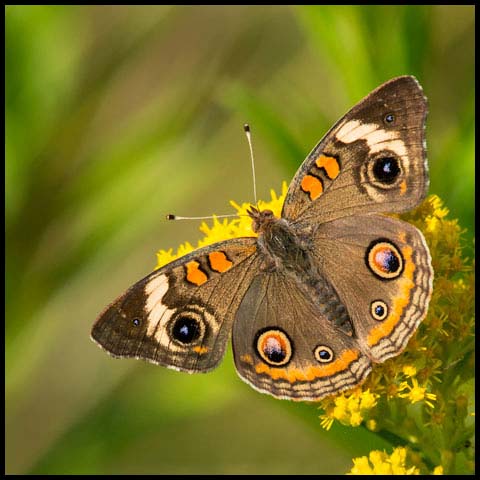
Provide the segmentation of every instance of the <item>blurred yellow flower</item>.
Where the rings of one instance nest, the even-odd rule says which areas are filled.
[[[417,371],[415,366],[411,365],[405,365],[402,369],[403,373],[408,377],[412,377],[416,375]]]
[[[407,466],[406,461],[407,453],[407,449],[403,447],[398,447],[393,450],[391,455],[377,450],[371,451],[368,457],[364,456],[352,459],[354,464],[349,474],[366,475],[387,475],[391,474],[396,475],[418,475],[420,472],[418,468],[414,466]]]

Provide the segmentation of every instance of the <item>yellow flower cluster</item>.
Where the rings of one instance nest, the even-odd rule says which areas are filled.
[[[358,427],[368,415],[371,409],[376,406],[378,395],[370,392],[368,389],[363,391],[358,387],[348,394],[342,393],[334,397],[333,403],[330,404],[324,415],[321,415],[321,425],[328,430],[332,425],[334,420],[337,420],[344,425]],[[371,429],[375,429],[375,424],[371,424]]]
[[[407,466],[407,449],[403,447],[398,447],[393,450],[391,455],[377,450],[371,451],[368,457],[364,456],[352,459],[354,464],[349,474],[364,475],[417,475],[421,473],[416,466]]]
[[[371,451],[368,456],[358,457],[353,459],[353,468],[346,474],[353,475],[419,475],[421,472],[420,468],[415,464],[415,456],[407,447],[398,447],[393,450],[392,455],[376,450]],[[431,473],[434,475],[444,475],[444,470],[442,466],[436,466]]]

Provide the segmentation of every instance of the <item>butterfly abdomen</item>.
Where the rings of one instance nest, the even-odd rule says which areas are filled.
[[[348,335],[354,337],[355,335],[353,324],[344,304],[341,301],[333,286],[323,277],[319,276],[316,280],[314,287],[315,291],[315,298],[318,298],[320,312],[336,327]]]
[[[333,325],[350,336],[354,336],[353,324],[345,307],[334,288],[324,276],[320,274],[310,253],[310,247],[308,243],[297,235],[295,228],[284,219],[277,219],[267,215],[267,219],[259,221],[257,226],[259,235],[258,245],[266,260],[266,269],[271,271],[282,272],[286,275],[293,276],[301,289],[305,292],[307,298],[315,298],[315,306],[321,316],[325,317]]]

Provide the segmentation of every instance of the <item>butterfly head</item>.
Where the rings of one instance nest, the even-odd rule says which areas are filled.
[[[272,223],[277,220],[274,215],[272,211],[268,209],[262,211],[252,205],[249,210],[247,210],[248,215],[252,218],[252,228],[255,233],[259,233],[259,232],[264,230],[267,225]]]

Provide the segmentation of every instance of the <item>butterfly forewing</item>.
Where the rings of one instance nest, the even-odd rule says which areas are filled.
[[[154,272],[133,286],[106,309],[99,317],[92,330],[92,338],[113,356],[142,358],[169,367],[189,372],[210,370],[216,366],[223,356],[227,340],[230,336],[234,313],[259,266],[255,238],[240,238],[218,243],[195,251]]]
[[[422,89],[414,77],[405,76],[393,79],[377,88],[339,120],[312,151],[299,169],[290,185],[283,208],[282,217],[302,223],[321,223],[346,216],[372,212],[399,212],[408,210],[417,205],[425,195],[428,188],[428,174],[425,145],[425,124],[427,105]]]

